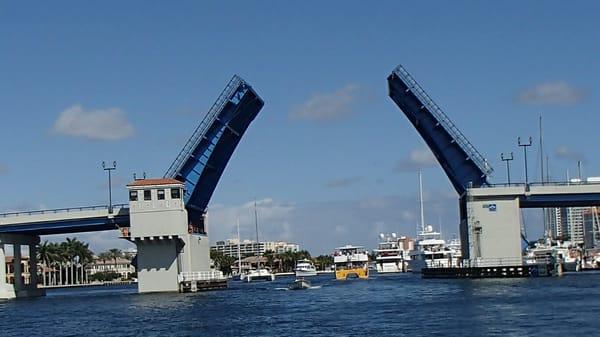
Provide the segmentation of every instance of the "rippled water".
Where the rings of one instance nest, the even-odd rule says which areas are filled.
[[[161,294],[137,295],[135,287],[105,287],[49,291],[47,296],[42,298],[0,301],[0,336],[276,336],[488,336],[492,335],[511,336],[600,335],[600,273],[581,273],[557,278],[543,278],[496,280],[423,280],[411,274],[388,276],[374,276],[368,280],[334,281],[331,275],[323,275],[313,279],[312,283],[320,288],[301,291],[281,290],[294,279],[288,277],[269,283],[251,283],[231,282],[228,290],[189,294]]]

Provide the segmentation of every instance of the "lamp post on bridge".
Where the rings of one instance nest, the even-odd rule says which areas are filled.
[[[116,161],[113,161],[113,163],[112,167],[107,167],[105,162],[103,160],[102,165],[103,169],[108,172],[108,177],[109,197],[109,202],[108,213],[111,214],[113,213],[112,202],[111,175],[111,171],[116,169]]]
[[[510,154],[510,157],[505,157],[504,153],[501,153],[501,160],[506,162],[507,174],[508,184],[510,187],[511,182],[510,175],[510,166],[509,162],[515,159],[512,151]]]
[[[527,143],[521,143],[521,137],[518,137],[518,145],[519,147],[523,147],[524,153],[525,174],[525,184],[527,187],[528,183],[528,177],[527,158],[527,147],[531,146],[532,144],[532,137],[529,137],[529,142]]]

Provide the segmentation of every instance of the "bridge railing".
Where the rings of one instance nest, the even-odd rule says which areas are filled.
[[[4,213],[0,214],[0,218],[16,217],[21,216],[41,215],[48,214],[67,213],[87,211],[102,210],[108,210],[110,208],[106,205],[98,205],[96,206],[89,206],[69,208],[64,208],[43,210],[25,211]],[[118,208],[127,208],[130,206],[127,204],[116,204],[111,206],[113,209]]]
[[[511,187],[528,186],[532,187],[539,186],[570,186],[593,185],[600,185],[600,181],[585,181],[583,180],[581,181],[572,182],[568,181],[563,181],[541,182],[530,182],[526,184],[522,182],[510,183],[499,183],[489,184],[481,187],[485,188],[488,187]]]
[[[204,271],[202,272],[183,272],[179,273],[178,278],[180,283],[190,281],[221,281],[226,279],[221,271]]]
[[[461,147],[482,172],[489,175],[494,171],[487,161],[469,141],[441,109],[410,74],[400,65],[393,71],[415,95],[421,102],[433,115],[444,128]]]
[[[182,166],[190,155],[198,145],[212,123],[217,119],[218,115],[222,110],[228,101],[235,98],[235,94],[238,89],[245,81],[235,74],[214,103],[207,114],[188,140],[178,155],[165,174],[165,177],[175,178]]]

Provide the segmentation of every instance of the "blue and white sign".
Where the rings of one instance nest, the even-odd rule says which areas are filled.
[[[492,212],[496,212],[497,210],[497,205],[495,204],[485,204],[484,203],[483,208],[487,208],[488,210],[488,211]]]

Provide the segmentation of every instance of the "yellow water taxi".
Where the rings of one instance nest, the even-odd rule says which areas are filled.
[[[350,277],[354,277],[362,279],[367,279],[369,274],[368,268],[369,256],[362,246],[358,246],[346,245],[346,246],[337,248],[334,254],[335,275],[337,280],[345,280]]]

